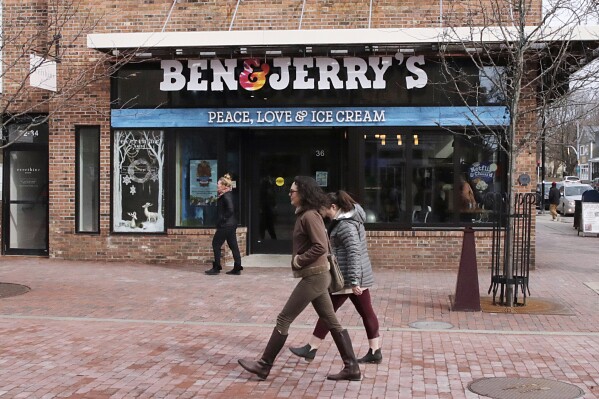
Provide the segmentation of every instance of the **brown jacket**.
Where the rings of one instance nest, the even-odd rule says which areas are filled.
[[[327,258],[328,252],[328,238],[325,226],[322,218],[316,210],[312,210],[302,211],[298,211],[293,233],[292,268],[294,277],[299,278],[321,273],[329,270],[329,266]]]

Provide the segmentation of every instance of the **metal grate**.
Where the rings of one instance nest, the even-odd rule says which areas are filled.
[[[584,393],[580,388],[574,385],[557,381],[537,378],[492,377],[494,378],[484,378],[471,382],[468,387],[470,391],[480,395],[496,399],[573,399],[581,397]]]
[[[29,287],[23,285],[10,283],[0,283],[0,299],[19,295],[24,294],[30,291]]]

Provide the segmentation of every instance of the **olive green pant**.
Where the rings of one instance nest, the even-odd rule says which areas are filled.
[[[330,273],[327,271],[322,273],[301,278],[300,282],[296,286],[292,292],[284,307],[277,318],[276,329],[283,335],[288,335],[289,328],[292,323],[311,302],[321,320],[326,323],[327,327],[332,331],[341,332],[343,329],[337,318],[328,290],[331,280]]]

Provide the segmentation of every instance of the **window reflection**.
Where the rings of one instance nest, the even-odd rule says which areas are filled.
[[[406,199],[406,175],[405,142],[407,136],[400,134],[379,133],[364,135],[365,149],[365,196],[364,203],[367,216],[367,222],[371,223],[378,222],[398,222],[403,219],[407,208]]]
[[[412,198],[413,202],[412,213],[412,223],[444,223],[449,221],[453,205],[451,200],[454,180],[453,172],[454,142],[453,136],[448,134],[420,134],[414,135],[412,179]]]
[[[485,197],[489,192],[504,192],[503,171],[498,167],[500,153],[496,136],[491,134],[474,136],[438,131],[407,130],[399,134],[388,131],[384,133],[361,133],[364,143],[364,202],[368,223],[391,224],[401,224],[419,226],[472,223],[491,220],[489,206],[485,206]]]

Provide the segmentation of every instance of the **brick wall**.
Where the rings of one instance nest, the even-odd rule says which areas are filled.
[[[378,267],[384,267],[404,269],[458,269],[461,253],[464,232],[460,231],[369,231],[367,235],[368,239],[369,253],[372,263]],[[491,267],[491,232],[475,230],[475,240],[478,269],[487,269]]]
[[[111,172],[110,135],[110,82],[108,76],[102,74],[102,54],[87,48],[86,37],[87,33],[130,32],[154,32],[163,30],[173,0],[82,0],[74,2],[78,7],[71,18],[66,18],[71,12],[66,1],[50,2],[28,0],[4,0],[4,30],[30,33],[44,26],[44,20],[59,20],[62,27],[61,48],[63,52],[58,71],[59,81],[64,84],[95,73],[93,82],[61,95],[49,103],[42,102],[48,94],[40,90],[31,90],[24,101],[10,105],[14,108],[34,102],[39,110],[50,112],[50,209],[49,244],[51,258],[120,260],[129,259],[151,262],[193,262],[208,264],[212,258],[210,244],[213,230],[171,229],[165,235],[110,235]],[[175,5],[166,31],[195,31],[228,30],[233,20],[233,30],[298,29],[301,20],[301,29],[335,29],[370,28],[405,28],[439,26],[441,6],[439,1],[414,1],[379,0],[373,3],[372,16],[369,21],[370,1],[324,0],[307,2],[302,17],[301,12],[302,1],[280,0],[261,0],[243,1],[236,12],[237,0],[186,0]],[[369,232],[369,245],[374,264],[383,267],[458,268],[462,232],[403,231],[399,232]],[[101,180],[100,235],[75,234],[75,129],[76,125],[99,125],[101,129]],[[443,20],[456,24],[482,24],[484,14],[480,8],[491,3],[475,1],[445,2]],[[19,68],[10,68],[5,78],[5,94],[18,91],[28,64],[22,59]],[[518,160],[518,169],[535,176],[535,151],[532,147],[529,152],[522,152]],[[484,265],[490,245],[489,233],[476,233],[480,265]],[[19,56],[19,47],[5,41],[4,60],[9,63]],[[521,135],[537,122],[532,118],[521,121]],[[37,39],[35,46],[43,52],[48,42],[48,34]],[[241,245],[245,245],[246,229],[238,229],[238,238]],[[540,1],[532,3],[535,14],[540,12]],[[13,44],[21,43],[25,34]]]

